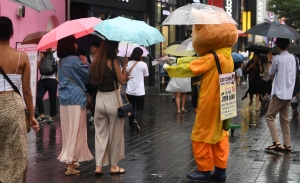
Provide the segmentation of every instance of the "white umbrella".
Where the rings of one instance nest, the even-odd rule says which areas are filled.
[[[52,5],[50,1],[51,0],[9,0],[11,1],[22,5],[30,8],[35,10],[39,12],[43,10],[51,10],[55,11],[55,10]]]
[[[183,51],[189,51],[194,50],[193,46],[192,45],[192,38],[187,38],[189,39],[184,40],[179,46],[176,51],[180,52]]]
[[[117,55],[123,57],[126,55],[128,57],[130,57],[134,49],[134,48],[139,47],[143,50],[143,55],[141,56],[146,57],[147,57],[149,53],[147,49],[144,47],[137,44],[124,42],[120,42],[119,45],[118,49],[119,51]]]
[[[162,25],[184,25],[203,24],[219,24],[228,23],[237,24],[233,18],[227,13],[222,9],[215,6],[204,4],[199,3],[195,3],[195,4],[186,5],[179,8],[178,8],[174,11],[163,21]]]

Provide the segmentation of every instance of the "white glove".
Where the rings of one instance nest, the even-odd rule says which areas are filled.
[[[165,63],[162,68],[165,70],[166,70],[166,69],[169,65]]]

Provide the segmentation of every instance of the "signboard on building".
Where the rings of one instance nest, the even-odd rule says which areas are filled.
[[[236,22],[240,22],[241,6],[241,0],[224,0],[223,3],[223,5],[224,11],[228,13]]]
[[[259,24],[265,22],[264,20],[267,15],[268,17],[267,13],[265,16],[266,10],[266,0],[257,0],[256,13],[257,11],[256,16],[256,24]]]
[[[30,64],[31,76],[30,81],[30,85],[32,94],[33,104],[34,110],[36,107],[36,99],[37,81],[37,58],[38,52],[36,49],[37,45],[35,44],[29,44],[21,45],[21,43],[17,43],[17,50],[20,51],[26,52],[28,55],[29,60]],[[21,84],[20,91],[23,96],[22,90],[22,86]],[[25,107],[25,102],[24,105]]]

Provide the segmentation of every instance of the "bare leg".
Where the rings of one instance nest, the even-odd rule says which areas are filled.
[[[186,97],[186,93],[181,93],[181,107],[182,105],[181,110],[184,111],[185,111],[185,107]]]
[[[250,99],[249,106],[252,106],[253,100],[253,95],[250,95]]]
[[[259,111],[259,106],[260,94],[256,94],[256,111]]]
[[[176,99],[177,113],[178,113],[182,112],[180,110],[180,99],[181,93],[179,92],[177,92],[175,93]]]

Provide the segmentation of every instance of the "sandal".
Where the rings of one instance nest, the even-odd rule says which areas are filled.
[[[99,172],[96,172],[95,170],[95,176],[100,176],[104,175],[104,172],[103,171]]]
[[[67,168],[67,172],[66,170],[65,175],[75,175],[80,173],[80,171],[75,169],[76,168],[70,169],[72,168]]]
[[[292,148],[291,150],[291,146],[290,146],[282,145],[284,146],[280,146],[278,149],[278,151],[286,151],[291,152]]]
[[[114,175],[123,174],[127,172],[125,170],[121,172],[121,167],[119,167],[119,171],[117,172],[110,172],[111,175]]]
[[[279,149],[281,144],[279,143],[280,144],[276,144],[276,142],[273,142],[273,145],[266,147],[265,150],[278,150]]]
[[[78,162],[74,162],[74,168],[78,168],[80,165],[80,163]],[[68,168],[68,164],[66,164],[65,167],[66,170]]]
[[[188,111],[186,110],[185,109],[180,112],[182,113],[186,113]]]

